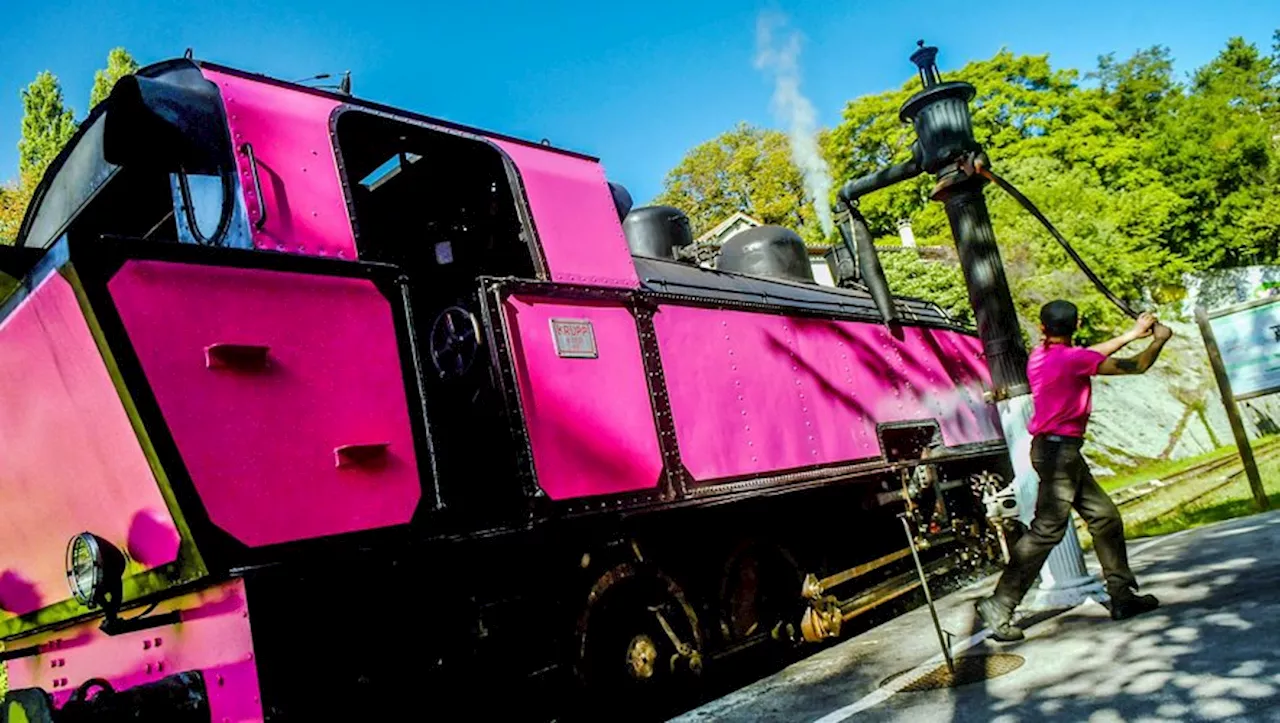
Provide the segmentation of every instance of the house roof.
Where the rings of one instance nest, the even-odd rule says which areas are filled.
[[[737,211],[711,229],[698,237],[694,242],[695,245],[699,245],[712,243],[728,230],[736,224],[743,222],[752,227],[758,227],[764,225],[763,222],[741,211]]]

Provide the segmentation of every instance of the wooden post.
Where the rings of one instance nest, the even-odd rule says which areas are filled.
[[[1196,319],[1206,346],[1209,359],[1235,439],[1237,446],[1255,501],[1261,510],[1269,509],[1269,500],[1264,489],[1246,430],[1241,419],[1236,400],[1232,391],[1229,378],[1206,311],[1201,308],[1196,308]]]

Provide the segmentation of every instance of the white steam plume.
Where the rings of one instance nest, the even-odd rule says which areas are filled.
[[[775,116],[787,125],[792,157],[802,174],[806,191],[812,199],[817,217],[825,234],[829,234],[833,228],[830,200],[831,182],[829,169],[818,148],[816,112],[813,105],[800,91],[799,57],[802,39],[800,33],[786,28],[786,17],[762,12],[757,21],[757,49],[754,67],[774,77],[772,104]],[[783,32],[783,37],[775,39],[775,32]]]

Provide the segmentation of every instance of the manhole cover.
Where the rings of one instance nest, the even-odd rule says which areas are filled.
[[[1007,674],[1019,668],[1025,663],[1025,659],[1019,655],[1007,653],[995,653],[987,655],[964,656],[954,659],[955,669],[954,675],[944,663],[926,672],[915,677],[900,688],[900,692],[918,692],[956,687],[994,678]],[[901,677],[911,671],[904,671],[888,677],[881,683],[882,687]]]

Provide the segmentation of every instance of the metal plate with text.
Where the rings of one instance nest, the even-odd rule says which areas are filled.
[[[551,319],[550,323],[557,353],[560,358],[598,358],[598,353],[593,328],[591,322],[585,319]]]

